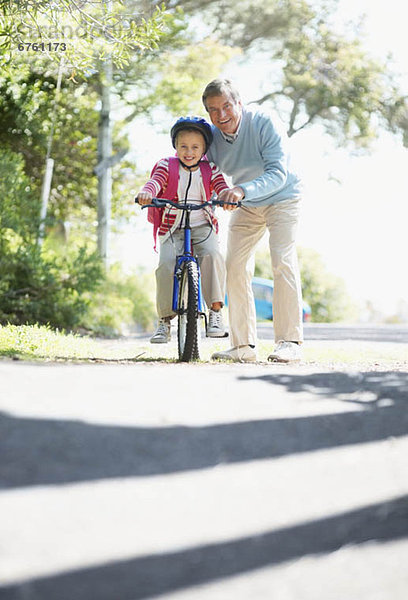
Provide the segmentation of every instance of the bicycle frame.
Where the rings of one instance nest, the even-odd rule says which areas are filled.
[[[186,220],[184,228],[184,243],[183,254],[176,257],[176,263],[174,271],[172,307],[174,312],[177,312],[179,289],[179,282],[182,270],[183,263],[191,261],[195,262],[197,265],[199,279],[198,296],[198,310],[199,314],[204,314],[204,305],[202,296],[201,281],[201,274],[198,260],[192,253],[191,231],[190,220],[190,213],[186,210]]]
[[[173,201],[164,199],[152,198],[151,204],[143,205],[142,208],[147,208],[151,206],[157,208],[164,208],[167,204],[185,212],[185,217],[183,247],[183,253],[177,256],[174,272],[173,283],[172,310],[178,315],[178,344],[180,360],[187,362],[191,360],[199,359],[199,348],[198,319],[203,316],[207,327],[207,322],[201,286],[201,276],[198,259],[193,255],[192,248],[190,217],[191,212],[209,206],[232,204],[240,206],[240,203],[224,203],[212,198],[208,201],[198,204],[180,204]]]

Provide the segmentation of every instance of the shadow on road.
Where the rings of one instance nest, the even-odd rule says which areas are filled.
[[[300,392],[307,392],[322,398],[328,397],[363,406],[368,410],[377,409],[382,406],[393,405],[402,409],[408,407],[408,372],[382,371],[348,373],[346,372],[316,373],[304,375],[272,374],[249,376],[239,376],[239,380],[244,381],[257,380],[280,386],[293,393]]]
[[[19,600],[26,597],[32,600],[88,600],[93,597],[102,600],[135,600],[155,597],[163,593],[207,583],[306,556],[332,552],[346,545],[358,545],[369,541],[386,542],[408,537],[408,496],[403,496],[392,501],[368,506],[361,509],[289,528],[266,532],[259,535],[211,545],[200,546],[177,552],[146,556],[87,569],[78,570],[0,588],[0,597],[4,600]]]
[[[297,418],[271,419],[197,427],[152,428],[103,426],[74,421],[21,418],[5,414],[0,415],[0,486],[4,489],[17,487],[93,480],[112,477],[143,476],[206,468],[221,463],[231,463],[276,457],[352,444],[359,444],[408,435],[408,373],[374,373],[352,374],[334,372],[308,375],[282,375],[240,376],[239,380],[259,379],[270,385],[266,388],[270,402],[274,402],[274,392],[282,387],[294,394],[307,392],[317,403],[333,398],[350,404],[350,412]],[[90,600],[133,600],[156,597],[164,593],[212,582],[308,556],[333,552],[344,546],[363,544],[368,541],[387,542],[408,537],[408,495],[326,518],[248,537],[159,554],[143,556],[30,580],[0,588],[0,599],[5,600]]]
[[[240,380],[259,379],[270,383],[270,401],[273,402],[275,386],[283,386],[291,392],[310,392],[317,402],[324,402],[326,398],[337,398],[350,403],[350,412],[318,415],[307,417],[269,419],[196,427],[182,426],[160,427],[126,427],[99,425],[75,421],[22,418],[0,413],[0,488],[4,488],[85,481],[108,478],[157,475],[206,468],[217,465],[278,457],[347,445],[378,441],[391,437],[405,436],[408,432],[408,373],[372,373],[357,375],[342,373],[326,373],[306,375],[282,375],[240,376]],[[370,400],[365,399],[368,391]]]

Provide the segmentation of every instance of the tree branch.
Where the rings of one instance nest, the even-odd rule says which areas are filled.
[[[284,95],[284,94],[283,90],[279,90],[281,91],[278,91],[266,94],[266,95],[259,99],[248,102],[248,104],[252,104],[256,103],[258,104],[262,104],[269,99],[270,99],[275,96],[280,95]]]
[[[294,101],[293,106],[291,112],[289,121],[288,136],[291,137],[295,131],[294,129],[294,125],[296,118],[298,114],[299,104],[299,97],[298,97],[294,99]]]
[[[315,111],[315,112],[311,114],[307,120],[300,126],[296,128],[290,127],[288,131],[288,136],[290,137],[304,128],[311,123],[314,118],[319,115],[319,111]]]
[[[93,170],[96,175],[98,176],[102,173],[105,168],[110,168],[122,160],[123,157],[127,154],[128,150],[121,150],[107,159],[105,159],[96,165]]]

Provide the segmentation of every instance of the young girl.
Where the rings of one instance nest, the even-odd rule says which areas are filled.
[[[169,161],[174,158],[164,158],[158,162],[149,180],[138,193],[137,200],[142,205],[151,203],[152,197],[159,196],[178,202],[199,203],[205,202],[214,190],[217,195],[228,187],[221,172],[211,161],[207,170],[203,169],[202,161],[207,161],[205,154],[212,141],[212,133],[210,125],[203,119],[198,117],[180,117],[170,131],[173,147],[177,150],[178,172],[177,192],[170,199],[165,195],[169,182]],[[191,237],[195,253],[199,260],[202,278],[202,287],[204,298],[209,309],[207,335],[211,337],[224,337],[225,331],[221,311],[225,295],[225,263],[219,249],[218,234],[218,224],[212,210],[207,208],[191,212]],[[151,343],[167,343],[171,336],[171,320],[175,315],[172,309],[173,276],[176,256],[182,253],[183,245],[183,231],[179,228],[184,213],[171,207],[164,209],[158,231],[160,246],[159,264],[156,272],[156,302],[159,319],[157,330],[150,339]],[[209,181],[202,180],[208,172]]]

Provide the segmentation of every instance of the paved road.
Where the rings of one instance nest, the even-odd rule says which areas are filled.
[[[305,341],[348,341],[346,340],[356,341],[379,342],[400,344],[408,344],[408,326],[399,324],[393,325],[365,325],[359,324],[353,325],[317,323],[304,323],[304,333]],[[258,339],[274,339],[273,322],[258,322],[257,327]],[[139,333],[135,337],[148,340],[152,334],[144,333]]]
[[[404,325],[360,325],[328,324],[304,323],[304,333],[305,341],[320,341],[325,340],[329,341],[350,340],[357,341],[380,342],[403,343],[408,344],[408,326]],[[272,324],[268,324],[258,323],[257,329],[259,339],[273,339],[273,328]]]
[[[0,600],[131,600],[160,597],[169,600],[406,600],[408,596],[408,372],[337,372],[304,366],[184,364],[75,365],[71,364],[37,365],[0,361]]]

